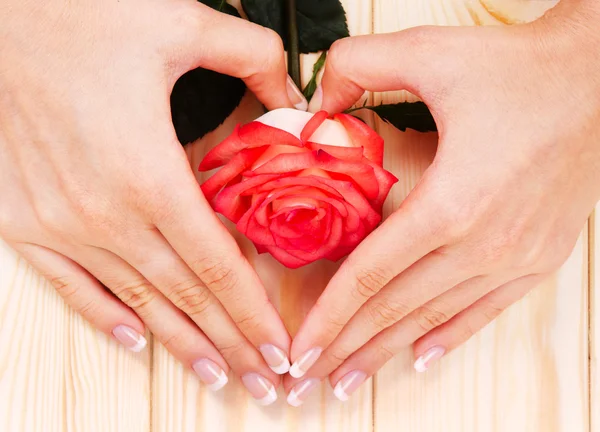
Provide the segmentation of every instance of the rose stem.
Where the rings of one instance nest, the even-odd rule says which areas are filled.
[[[289,74],[296,85],[301,89],[300,57],[299,48],[299,39],[297,23],[297,17],[296,0],[287,0],[287,4],[288,44],[288,70]]]

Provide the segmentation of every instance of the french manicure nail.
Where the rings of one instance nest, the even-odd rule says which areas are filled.
[[[323,90],[321,85],[318,85],[308,106],[308,111],[314,113],[315,113],[321,110],[323,97]]]
[[[345,375],[336,385],[334,389],[334,394],[339,400],[343,401],[347,401],[352,393],[367,379],[367,375],[364,371],[355,370]]]
[[[442,357],[445,353],[445,348],[441,346],[434,346],[429,349],[416,360],[414,364],[414,367],[417,372],[424,372],[428,370],[430,366]]]
[[[316,347],[309,350],[302,355],[299,359],[294,362],[289,371],[290,375],[295,378],[299,378],[303,376],[318,359],[322,352],[321,348]]]
[[[135,352],[139,352],[143,350],[147,344],[146,338],[133,329],[127,326],[123,325],[119,325],[113,329],[112,333],[117,340],[127,348],[131,351]]]
[[[274,372],[280,375],[284,374],[288,372],[290,368],[290,363],[288,358],[285,354],[283,350],[270,344],[265,344],[258,347],[263,357],[273,372]]]
[[[306,400],[309,394],[321,381],[315,378],[311,378],[303,381],[294,386],[287,398],[288,404],[292,406],[297,407],[303,404]]]
[[[245,375],[241,378],[244,385],[258,404],[265,406],[270,405],[277,400],[277,393],[272,383],[262,376],[256,373],[250,373]]]
[[[296,85],[290,76],[288,74],[287,81],[287,90],[288,96],[295,108],[302,111],[306,111],[308,107],[308,103],[306,99],[300,90]]]
[[[211,360],[205,358],[197,361],[192,365],[193,369],[210,390],[215,391],[219,390],[225,386],[228,382],[228,378],[224,371],[216,363]]]

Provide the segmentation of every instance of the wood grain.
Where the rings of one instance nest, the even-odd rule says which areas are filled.
[[[0,240],[0,431],[13,432],[107,431],[146,432],[150,427],[149,353],[131,354],[104,335],[95,330],[65,304],[52,287]]]
[[[590,335],[590,414],[591,432],[600,432],[600,294],[599,290],[600,282],[600,203],[591,218],[590,223],[590,305],[589,313]]]

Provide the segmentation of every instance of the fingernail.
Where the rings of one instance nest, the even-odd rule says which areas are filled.
[[[284,351],[270,344],[260,345],[259,349],[265,360],[273,372],[274,372],[280,375],[284,374],[288,372],[290,368],[290,364],[289,360],[285,354]]]
[[[321,110],[323,97],[323,93],[322,86],[318,85],[308,106],[308,111],[314,113],[315,113]]]
[[[291,367],[289,371],[290,375],[295,378],[299,378],[303,376],[318,359],[322,352],[322,348],[313,348],[303,354]]]
[[[119,325],[113,329],[112,333],[117,340],[127,348],[131,351],[135,352],[139,352],[143,350],[147,344],[146,338],[133,329],[127,326],[123,325]]]
[[[228,382],[228,378],[224,371],[216,363],[211,360],[205,358],[199,360],[193,364],[192,368],[209,389],[213,391],[221,390]]]
[[[288,96],[295,108],[302,111],[306,111],[308,107],[308,103],[306,99],[300,90],[296,85],[290,76],[288,74],[287,81],[287,90]]]
[[[292,406],[297,407],[303,404],[306,400],[311,391],[321,382],[317,378],[312,378],[303,381],[293,387],[287,398],[288,404]]]
[[[352,393],[367,379],[367,375],[364,371],[355,370],[345,375],[336,385],[334,389],[334,394],[339,400],[343,401],[347,401]]]
[[[445,348],[441,346],[434,346],[428,350],[415,361],[414,367],[417,372],[424,372],[428,370],[430,366],[442,357],[445,353]]]
[[[245,375],[241,378],[244,385],[258,404],[266,406],[271,404],[277,400],[277,394],[275,388],[271,382],[262,376],[256,373],[250,373]]]

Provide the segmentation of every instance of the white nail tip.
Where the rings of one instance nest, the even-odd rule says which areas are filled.
[[[134,346],[130,347],[129,348],[130,351],[135,352],[137,353],[142,351],[146,346],[147,345],[147,341],[143,336],[139,335],[139,338],[137,342]]]
[[[422,356],[418,358],[414,364],[414,369],[418,372],[423,373],[421,372],[426,372],[428,369],[426,363],[426,362],[423,356]]]
[[[301,378],[306,372],[301,369],[298,364],[293,364],[289,370],[289,373],[292,377],[297,378]]]
[[[283,362],[280,365],[276,366],[270,366],[271,370],[277,374],[282,375],[286,373],[290,370],[290,363],[289,361],[286,357]]]
[[[221,373],[218,378],[215,382],[207,386],[211,391],[217,391],[223,388],[228,382],[228,378],[224,371],[221,371]]]
[[[342,381],[338,382],[334,389],[334,394],[339,400],[344,402],[348,401],[349,397],[344,390],[342,385]]]
[[[277,393],[274,387],[271,387],[268,392],[263,398],[255,400],[259,405],[266,406],[270,405],[276,401],[277,399]]]
[[[298,398],[296,393],[293,389],[289,394],[287,398],[287,403],[290,405],[296,407],[300,407],[298,406],[302,405],[303,401]]]

